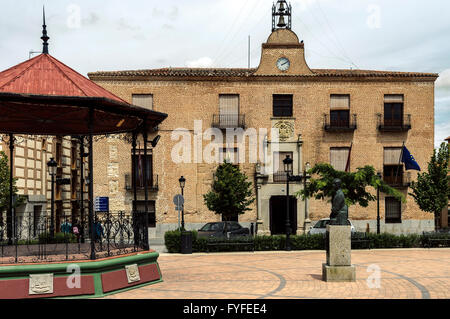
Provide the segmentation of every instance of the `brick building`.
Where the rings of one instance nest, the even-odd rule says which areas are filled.
[[[416,177],[417,171],[405,171],[399,160],[403,141],[419,164],[424,167],[433,151],[434,131],[434,83],[438,75],[426,73],[359,70],[311,69],[305,59],[304,44],[291,29],[290,13],[291,7],[284,1],[278,1],[273,10],[272,32],[263,46],[259,67],[246,69],[226,68],[163,68],[159,69],[98,72],[88,73],[90,79],[128,102],[169,114],[168,118],[152,136],[161,135],[161,142],[147,159],[152,171],[148,178],[152,190],[150,198],[153,236],[161,237],[165,229],[177,227],[179,217],[172,202],[173,195],[180,193],[178,179],[182,175],[186,178],[185,197],[185,220],[188,228],[195,228],[207,222],[221,219],[204,206],[203,196],[210,188],[217,162],[211,163],[200,159],[202,154],[194,147],[203,141],[203,151],[210,141],[208,129],[219,128],[227,136],[226,128],[264,130],[268,133],[257,136],[262,145],[256,162],[250,160],[251,141],[247,138],[245,144],[215,142],[220,160],[225,156],[245,156],[245,162],[237,164],[253,183],[256,200],[251,210],[238,218],[242,224],[257,223],[259,234],[284,233],[286,183],[282,172],[265,169],[290,154],[294,161],[294,174],[302,175],[306,164],[331,163],[336,169],[345,170],[347,165],[351,171],[366,164],[373,165],[386,181],[403,192],[408,200],[403,204],[381,193],[380,201],[381,231],[396,233],[418,232],[434,229],[433,216],[420,210],[408,194],[408,183]],[[96,160],[96,196],[109,196],[115,210],[131,210],[132,196],[128,186],[133,175],[142,179],[139,167],[140,156],[132,159],[130,145],[112,136],[95,144],[95,154],[105,161]],[[294,233],[303,233],[315,221],[330,215],[330,204],[325,201],[310,200],[306,203],[293,196],[290,215]],[[376,230],[377,203],[373,202],[366,208],[355,206],[349,207],[349,217],[359,230]],[[173,151],[179,147],[181,130],[190,136],[183,141],[194,149],[180,164],[173,160]],[[301,181],[291,184],[290,195],[304,187]],[[272,128],[277,129],[279,139],[272,132]]]

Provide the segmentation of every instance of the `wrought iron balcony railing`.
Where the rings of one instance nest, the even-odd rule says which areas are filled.
[[[400,173],[397,177],[393,176],[383,176],[383,181],[389,185],[389,186],[397,188],[406,188],[410,186],[410,179],[408,175],[400,175]]]
[[[276,183],[286,183],[287,181],[287,176],[286,172],[282,171],[284,172],[277,172],[273,174],[273,182]]]
[[[386,119],[383,114],[377,114],[378,118],[378,128],[380,131],[387,132],[393,132],[397,131],[398,132],[407,131],[411,129],[411,114],[407,114],[403,116],[399,119]]]
[[[245,128],[245,115],[241,114],[214,114],[213,117],[212,127],[223,129],[230,128]]]
[[[348,118],[344,119],[340,118],[335,120],[335,119],[330,118],[329,114],[324,114],[324,127],[325,131],[330,132],[349,132],[354,131],[357,127],[357,118],[356,114],[349,115]]]
[[[148,179],[148,190],[151,191],[158,191],[159,187],[158,182],[158,175],[154,175],[149,181]],[[134,189],[133,188],[133,183],[132,174],[125,174],[125,189],[129,191]],[[138,190],[143,190],[144,188],[144,182],[142,178],[136,181],[136,186]]]

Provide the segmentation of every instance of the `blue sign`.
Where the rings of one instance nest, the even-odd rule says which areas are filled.
[[[95,200],[95,211],[100,212],[108,212],[109,210],[109,197],[96,197]]]

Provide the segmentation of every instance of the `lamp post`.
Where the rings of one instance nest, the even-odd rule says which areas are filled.
[[[48,171],[51,177],[51,214],[50,233],[50,237],[53,238],[54,236],[54,189],[55,179],[57,167],[57,162],[53,159],[55,158],[50,158],[50,159],[47,164],[48,168]]]
[[[379,187],[377,187],[377,234],[380,234],[380,202],[379,198],[380,194]],[[381,173],[379,172],[377,172],[377,176],[380,180],[381,178]]]
[[[306,190],[307,178],[307,172],[310,170],[311,166],[309,162],[306,162],[305,164],[303,178],[303,183],[304,188],[302,189]],[[304,233],[308,232],[307,231],[307,224],[309,224],[310,223],[309,218],[307,207],[307,199],[305,196],[305,214]]]
[[[286,251],[290,251],[291,250],[290,241],[290,234],[291,230],[290,221],[290,210],[289,203],[290,205],[289,190],[289,184],[290,176],[292,172],[293,162],[293,161],[288,154],[284,160],[283,159],[284,166],[284,170],[286,174],[286,206],[287,206],[286,213],[286,248],[285,246]]]
[[[184,198],[184,191],[185,183],[186,179],[182,176],[179,178],[179,182],[181,190],[181,194]],[[184,205],[183,203],[182,212],[182,217],[181,228],[182,230],[186,229],[184,227]]]

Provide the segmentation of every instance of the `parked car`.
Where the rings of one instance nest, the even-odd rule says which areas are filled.
[[[322,234],[326,233],[326,226],[329,224],[330,220],[329,218],[324,218],[322,219],[321,219],[310,229],[308,233],[311,234]],[[354,226],[350,220],[349,221],[351,227],[351,231],[352,233],[356,231],[355,227]]]
[[[219,238],[223,237],[225,238],[245,236],[250,236],[250,231],[247,227],[242,227],[238,222],[230,221],[226,222],[211,222],[206,224],[198,230],[198,237],[213,238]]]

